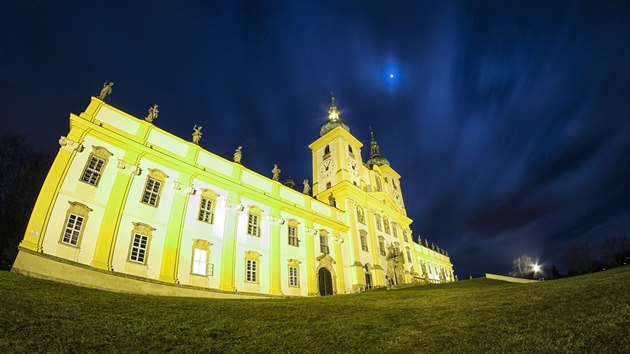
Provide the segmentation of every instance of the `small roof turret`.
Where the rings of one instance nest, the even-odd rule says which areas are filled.
[[[375,165],[379,166],[386,165],[390,166],[390,162],[386,158],[380,154],[380,148],[374,137],[372,129],[370,128],[371,139],[370,146],[370,158],[367,162],[367,165],[371,167]]]
[[[320,132],[320,136],[322,136],[329,132],[335,128],[340,126],[347,131],[350,132],[350,128],[341,120],[340,113],[335,104],[335,99],[334,95],[330,95],[332,96],[332,102],[329,108],[328,113],[328,121],[321,126]]]

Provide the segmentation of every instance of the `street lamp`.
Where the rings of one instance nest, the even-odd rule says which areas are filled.
[[[536,279],[536,275],[540,270],[540,266],[538,264],[534,264],[533,267],[534,275],[534,279]]]

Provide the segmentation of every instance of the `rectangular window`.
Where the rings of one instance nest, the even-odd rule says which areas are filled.
[[[288,226],[288,244],[292,246],[298,246],[297,229],[297,227],[293,226]]]
[[[393,236],[396,238],[398,238],[397,227],[398,226],[394,223],[391,223],[392,233],[393,231]]]
[[[129,257],[131,261],[145,264],[146,255],[148,243],[148,237],[144,235],[139,234],[135,233],[134,236],[131,251]]]
[[[82,226],[83,226],[84,218],[81,216],[70,213],[67,221],[66,226],[62,240],[63,243],[69,244],[74,246],[78,245],[79,238]]]
[[[408,240],[408,236],[406,231],[403,231],[403,237],[405,242],[409,242]]]
[[[258,261],[249,259],[247,260],[246,261],[246,281],[249,282],[257,282],[257,262]]]
[[[378,231],[382,231],[382,228],[381,219],[379,215],[375,215],[375,219],[376,227]]]
[[[360,235],[361,249],[364,251],[368,251],[367,238],[366,234],[362,234]]]
[[[247,231],[248,235],[257,236],[259,237],[260,235],[259,219],[259,215],[249,213],[248,218],[248,226]]]
[[[296,267],[289,267],[289,286],[292,287],[298,287],[298,268]]]
[[[143,197],[142,202],[149,205],[157,207],[159,202],[159,194],[162,182],[151,177],[148,177],[147,180]]]
[[[412,262],[412,260],[410,250],[408,247],[406,250],[408,262]]]
[[[202,197],[201,199],[201,203],[199,211],[198,220],[204,222],[211,224],[213,223],[213,200],[208,198]]]
[[[331,182],[327,182],[326,185],[326,189],[330,189],[332,185]]]
[[[387,255],[386,254],[385,246],[384,241],[385,240],[381,239],[379,241],[379,246],[380,254],[383,256]]]
[[[329,248],[327,244],[327,238],[326,236],[320,235],[320,251],[325,254],[329,254]]]
[[[86,166],[81,180],[87,183],[92,185],[97,186],[101,176],[103,168],[105,164],[105,160],[91,154],[89,160]]]
[[[193,253],[192,273],[194,274],[206,276],[207,275],[208,267],[208,251],[205,249],[194,248]]]

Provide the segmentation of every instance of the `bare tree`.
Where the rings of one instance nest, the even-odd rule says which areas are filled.
[[[616,267],[628,262],[630,255],[630,240],[625,237],[612,237],[604,240],[602,244],[602,251],[603,263],[608,267]]]
[[[50,160],[45,154],[35,151],[25,143],[24,136],[8,134],[0,138],[0,207],[0,255],[0,267],[4,268],[11,263],[17,254],[17,245],[22,238],[33,206],[49,167]]]
[[[533,271],[533,262],[531,258],[527,255],[523,254],[515,260],[513,262],[513,270],[510,274],[511,276],[524,278],[528,277]]]

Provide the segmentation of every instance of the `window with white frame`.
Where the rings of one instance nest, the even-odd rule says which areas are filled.
[[[385,216],[383,217],[383,221],[384,229],[385,233],[390,234],[391,234],[390,230],[390,226],[388,218]]]
[[[395,238],[398,238],[397,225],[397,224],[393,222],[391,223],[392,233]]]
[[[145,259],[148,246],[148,236],[139,234],[134,234],[129,260],[140,263],[145,263]]]
[[[247,234],[249,235],[256,236],[260,237],[260,216],[259,214],[255,214],[250,212],[248,215],[248,221]]]
[[[207,223],[212,224],[213,222],[213,214],[214,200],[202,196],[199,211],[198,220]]]
[[[356,209],[357,213],[357,221],[362,224],[365,224],[365,216],[363,208],[362,208],[359,206],[358,205]]]
[[[159,202],[160,193],[161,185],[162,187],[162,182],[150,177],[148,177],[146,182],[145,189],[142,201],[144,203],[153,206],[157,206]]]
[[[406,247],[406,250],[408,262],[412,262],[411,252],[409,247]]]
[[[328,235],[324,230],[320,231],[320,251],[325,254],[329,254],[328,237]]]
[[[109,158],[112,154],[106,149],[102,147],[98,146],[93,146],[93,150],[90,154],[82,174],[81,181],[89,184],[97,187],[101,177]]]
[[[299,270],[301,262],[299,260],[295,259],[289,259],[288,262],[288,283],[289,287],[299,287]]]
[[[380,215],[376,214],[375,215],[375,219],[376,227],[378,231],[382,231],[382,228],[381,219]]]
[[[76,202],[69,202],[70,206],[67,212],[65,226],[64,226],[60,241],[65,244],[78,247],[80,243],[89,212],[93,210],[83,204]]]
[[[404,230],[403,229],[403,234],[404,242],[409,242],[408,237],[408,235],[406,231]]]
[[[261,254],[254,251],[245,251],[245,281],[251,283],[259,283],[259,265]]]
[[[381,256],[386,256],[386,251],[384,239],[381,235],[379,238],[379,251]]]
[[[288,243],[289,245],[297,247],[299,244],[298,245],[297,225],[291,224],[291,222],[288,226]]]
[[[191,268],[191,272],[192,274],[204,276],[211,275],[209,272],[209,261],[210,249],[211,243],[205,240],[199,239],[194,239],[193,242],[193,254]]]
[[[299,286],[298,277],[298,268],[294,266],[289,266],[289,286],[292,287],[297,287]]]
[[[365,230],[361,230],[360,233],[360,242],[362,251],[368,251],[368,244],[367,237],[367,233]]]
[[[247,259],[246,262],[246,279],[244,279],[248,282],[257,282],[258,280],[258,261],[251,259]]]
[[[84,218],[81,216],[70,213],[68,217],[63,237],[62,242],[70,245],[77,246],[79,240],[79,236],[82,230]]]
[[[134,223],[134,227],[132,231],[131,245],[130,246],[128,260],[137,263],[146,264],[149,248],[150,241],[152,236],[152,233],[155,229],[150,226],[146,224],[140,223]]]
[[[163,184],[168,176],[163,172],[159,170],[155,169],[149,169],[149,173],[146,181],[143,196],[141,201],[145,204],[156,207],[159,205],[159,202]]]
[[[103,168],[105,165],[105,160],[94,155],[90,155],[88,162],[85,167],[83,175],[81,180],[87,183],[92,185],[97,186],[100,179]]]
[[[193,254],[192,273],[198,275],[203,275],[203,276],[207,275],[207,269],[208,251],[204,249],[197,248],[193,249]]]
[[[213,224],[214,220],[214,214],[217,196],[219,195],[211,189],[203,188],[200,190],[202,191],[200,200],[200,204],[198,216],[198,220],[206,223]]]

